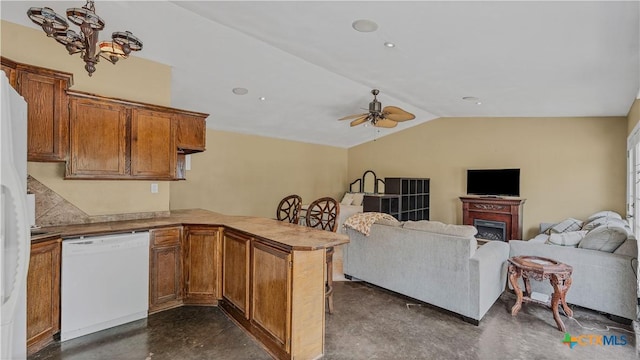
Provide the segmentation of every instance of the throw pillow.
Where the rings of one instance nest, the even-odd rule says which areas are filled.
[[[578,247],[578,245],[583,239],[586,235],[588,231],[571,231],[567,232],[559,233],[554,233],[550,234],[548,239],[546,243],[549,244],[563,246],[574,247]]]
[[[549,234],[557,233],[556,234],[567,232],[572,232],[577,231],[581,229],[583,225],[582,221],[572,218],[568,218],[557,224],[549,228]]]
[[[582,230],[590,231],[600,226],[609,224],[616,225],[623,227],[628,228],[630,233],[630,229],[626,220],[619,219],[615,217],[601,217],[592,220],[588,222],[583,225]]]
[[[599,226],[588,232],[579,244],[578,248],[590,249],[608,252],[614,252],[621,244],[625,242],[628,236],[626,229],[620,226],[612,224],[608,224]]]
[[[477,230],[475,227],[468,225],[461,225],[445,224],[441,222],[435,221],[422,220],[420,221],[407,221],[403,224],[403,228],[411,229],[416,230],[427,231],[440,234],[456,236],[463,237],[472,237],[477,234]]]
[[[353,194],[351,193],[345,193],[344,196],[341,201],[340,204],[345,205],[351,205],[353,201]]]
[[[363,204],[364,193],[354,193],[353,196],[353,200],[352,205],[358,206],[362,206]]]
[[[613,218],[622,219],[621,215],[613,211],[601,211],[596,213],[595,213],[588,217],[586,221],[587,223],[598,218],[608,217]]]

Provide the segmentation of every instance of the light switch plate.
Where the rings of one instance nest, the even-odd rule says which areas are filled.
[[[151,193],[158,193],[158,184],[156,183],[152,183],[151,186]]]

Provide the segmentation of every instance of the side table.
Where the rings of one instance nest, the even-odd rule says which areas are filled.
[[[566,299],[566,295],[571,285],[572,267],[568,265],[552,259],[534,256],[517,256],[508,259],[509,265],[508,269],[509,277],[509,281],[513,288],[517,296],[517,300],[511,310],[512,316],[516,316],[521,308],[523,302],[530,302],[542,304],[550,307],[555,321],[559,330],[565,332],[566,330],[565,326],[559,315],[558,308],[561,303],[566,316],[573,317],[572,310],[567,306]],[[554,291],[550,301],[542,301],[531,298],[531,293],[530,279],[541,281],[549,279]],[[519,278],[523,279],[525,290],[525,295],[517,282]]]

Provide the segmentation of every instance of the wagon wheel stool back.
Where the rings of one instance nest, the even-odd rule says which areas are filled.
[[[306,226],[333,232],[337,232],[339,214],[340,210],[339,203],[334,199],[330,197],[323,197],[312,202],[307,209],[306,218]],[[331,315],[333,312],[333,261],[334,247],[330,247],[326,249],[327,279],[325,285],[325,297],[327,301],[329,312]]]
[[[277,209],[277,220],[281,221],[285,221],[296,224],[299,222],[299,218],[302,200],[300,196],[294,194],[284,197],[280,202]]]

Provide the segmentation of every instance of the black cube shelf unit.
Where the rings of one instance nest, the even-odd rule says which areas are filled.
[[[401,221],[414,220],[429,220],[429,203],[430,179],[426,178],[385,178],[385,194],[375,195],[365,195],[363,203],[363,212],[378,212],[387,213]]]

